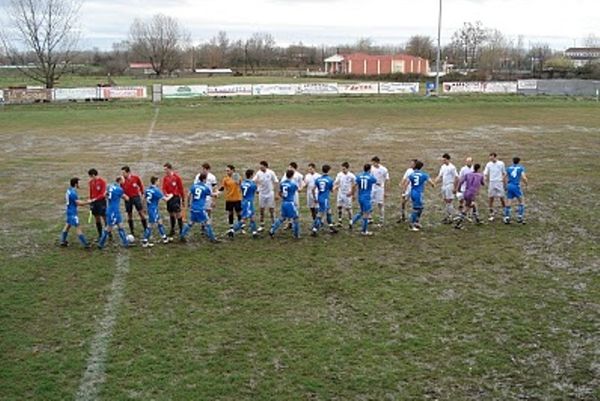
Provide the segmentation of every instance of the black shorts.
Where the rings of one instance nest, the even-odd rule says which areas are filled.
[[[127,213],[132,213],[134,205],[136,209],[139,212],[143,210],[143,206],[142,201],[140,196],[134,196],[136,197],[132,197],[127,201],[125,201],[125,208]]]
[[[225,208],[227,212],[235,211],[239,214],[242,210],[242,205],[241,201],[226,201],[225,204]]]
[[[181,211],[181,200],[180,196],[175,195],[168,201],[167,202],[167,211],[170,213],[180,213]]]
[[[90,209],[92,213],[93,216],[105,216],[106,214],[106,210],[107,206],[106,199],[100,199],[102,200],[97,200],[92,202],[90,205]]]

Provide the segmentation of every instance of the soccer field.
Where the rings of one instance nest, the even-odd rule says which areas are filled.
[[[209,99],[165,102],[157,109],[148,103],[6,106],[0,109],[0,228],[0,400],[81,400],[407,400],[600,399],[600,308],[599,239],[600,103],[562,98],[470,97],[436,99],[377,97]],[[241,236],[212,245],[195,228],[188,243],[157,244],[153,249],[122,249],[115,243],[103,251],[81,249],[72,232],[69,249],[56,246],[64,220],[64,193],[72,176],[82,177],[80,198],[87,198],[87,170],[93,166],[110,182],[126,163],[147,182],[152,174],[162,176],[162,164],[170,161],[188,186],[204,161],[210,162],[218,179],[229,162],[242,171],[266,158],[280,177],[290,160],[298,162],[303,173],[308,162],[332,164],[336,173],[345,160],[357,171],[376,154],[390,171],[391,185],[387,199],[387,224],[368,239],[344,230],[333,236],[309,237],[309,214],[301,193],[301,240],[293,240],[288,230],[274,238]],[[527,225],[503,225],[499,220],[459,231],[441,223],[443,207],[438,189],[427,189],[422,232],[415,233],[397,223],[400,195],[398,185],[410,158],[424,160],[426,172],[437,176],[440,155],[449,151],[459,169],[467,155],[484,165],[493,150],[508,164],[514,154],[521,157],[530,181],[527,193]],[[223,198],[218,199],[214,221],[218,235],[227,229]],[[95,226],[87,223],[87,208],[80,207],[80,218],[88,238],[95,238]]]

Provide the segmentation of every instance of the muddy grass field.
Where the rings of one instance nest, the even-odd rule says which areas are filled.
[[[600,399],[600,352],[599,203],[600,105],[586,100],[507,97],[462,97],[432,100],[385,97],[364,98],[222,99],[163,103],[158,109],[143,103],[13,106],[0,108],[0,267],[0,400],[126,399],[287,400],[421,400]],[[376,154],[390,170],[386,224],[367,239],[343,230],[336,236],[308,237],[309,211],[302,209],[302,239],[294,241],[288,231],[274,239],[241,237],[212,246],[196,230],[188,243],[124,250],[112,244],[106,251],[82,251],[73,236],[68,250],[56,247],[63,219],[64,192],[71,176],[85,177],[90,166],[112,180],[126,163],[147,182],[151,175],[162,175],[162,163],[170,161],[188,186],[202,163],[208,160],[219,178],[229,162],[244,170],[266,158],[280,176],[289,162],[333,164],[335,172],[345,160],[356,170]],[[521,157],[531,181],[527,193],[527,226],[487,223],[457,231],[444,224],[439,189],[427,189],[423,232],[413,233],[397,222],[400,195],[399,184],[409,158],[420,158],[429,174],[437,174],[441,153],[450,152],[459,168],[466,155],[483,164],[492,150],[508,163],[514,154]],[[219,198],[214,222],[219,235],[226,231],[223,200]],[[95,227],[87,222],[87,209],[79,210],[86,235],[95,238]],[[84,178],[79,195],[86,197],[88,181]]]

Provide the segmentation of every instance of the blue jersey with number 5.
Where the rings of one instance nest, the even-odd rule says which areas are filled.
[[[419,170],[415,170],[408,178],[411,184],[411,191],[418,193],[423,193],[425,186],[427,182],[430,178],[428,174]]]
[[[189,191],[191,195],[191,210],[194,211],[199,212],[204,210],[207,197],[212,195],[212,191],[205,183],[199,182],[195,183],[191,186]]]
[[[253,181],[249,179],[245,179],[241,184],[240,186],[244,202],[245,201],[253,202],[257,187],[256,183]]]
[[[298,190],[298,187],[294,182],[290,180],[285,180],[287,181],[283,181],[280,185],[280,191],[282,198],[283,202],[294,202],[295,195]]]
[[[524,167],[522,165],[518,164],[514,165],[514,164],[506,168],[507,172],[508,185],[519,186],[520,186],[521,179],[522,175],[525,171]]]
[[[370,199],[373,187],[377,182],[375,176],[368,172],[362,172],[356,176],[355,182],[358,188],[358,195],[359,199]]]

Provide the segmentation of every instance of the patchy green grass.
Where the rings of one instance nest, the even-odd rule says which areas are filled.
[[[389,97],[349,98],[211,99],[162,103],[154,131],[148,132],[155,110],[145,103],[7,106],[0,112],[0,227],[0,399],[66,400],[75,396],[111,289],[118,255],[128,254],[129,268],[106,363],[106,379],[100,388],[100,399],[239,399],[382,400],[427,399],[450,400],[572,399],[591,400],[600,398],[600,340],[599,215],[597,171],[600,167],[600,113],[598,103],[565,99],[529,99],[514,97],[426,99]],[[126,162],[147,181],[152,174],[160,174],[165,160],[173,162],[188,184],[202,162],[211,162],[218,177],[228,162],[243,170],[267,158],[280,175],[289,161],[339,164],[347,159],[355,169],[377,153],[392,173],[386,226],[369,239],[346,232],[294,241],[286,231],[273,240],[241,237],[211,246],[195,230],[189,243],[124,250],[113,245],[103,252],[55,247],[62,222],[64,190],[71,175],[85,176],[86,169],[96,166],[104,177],[113,177]],[[409,157],[424,159],[427,172],[436,173],[439,155],[448,150],[458,162],[469,154],[483,163],[488,152],[496,150],[507,163],[515,153],[522,157],[530,178],[526,226],[487,224],[457,232],[440,223],[442,212],[437,190],[428,190],[423,232],[415,234],[395,223],[399,202],[399,181]],[[221,234],[226,229],[223,201],[219,199],[214,223]],[[87,235],[95,236],[83,207],[80,214]],[[310,223],[304,207],[302,229],[306,235]]]

